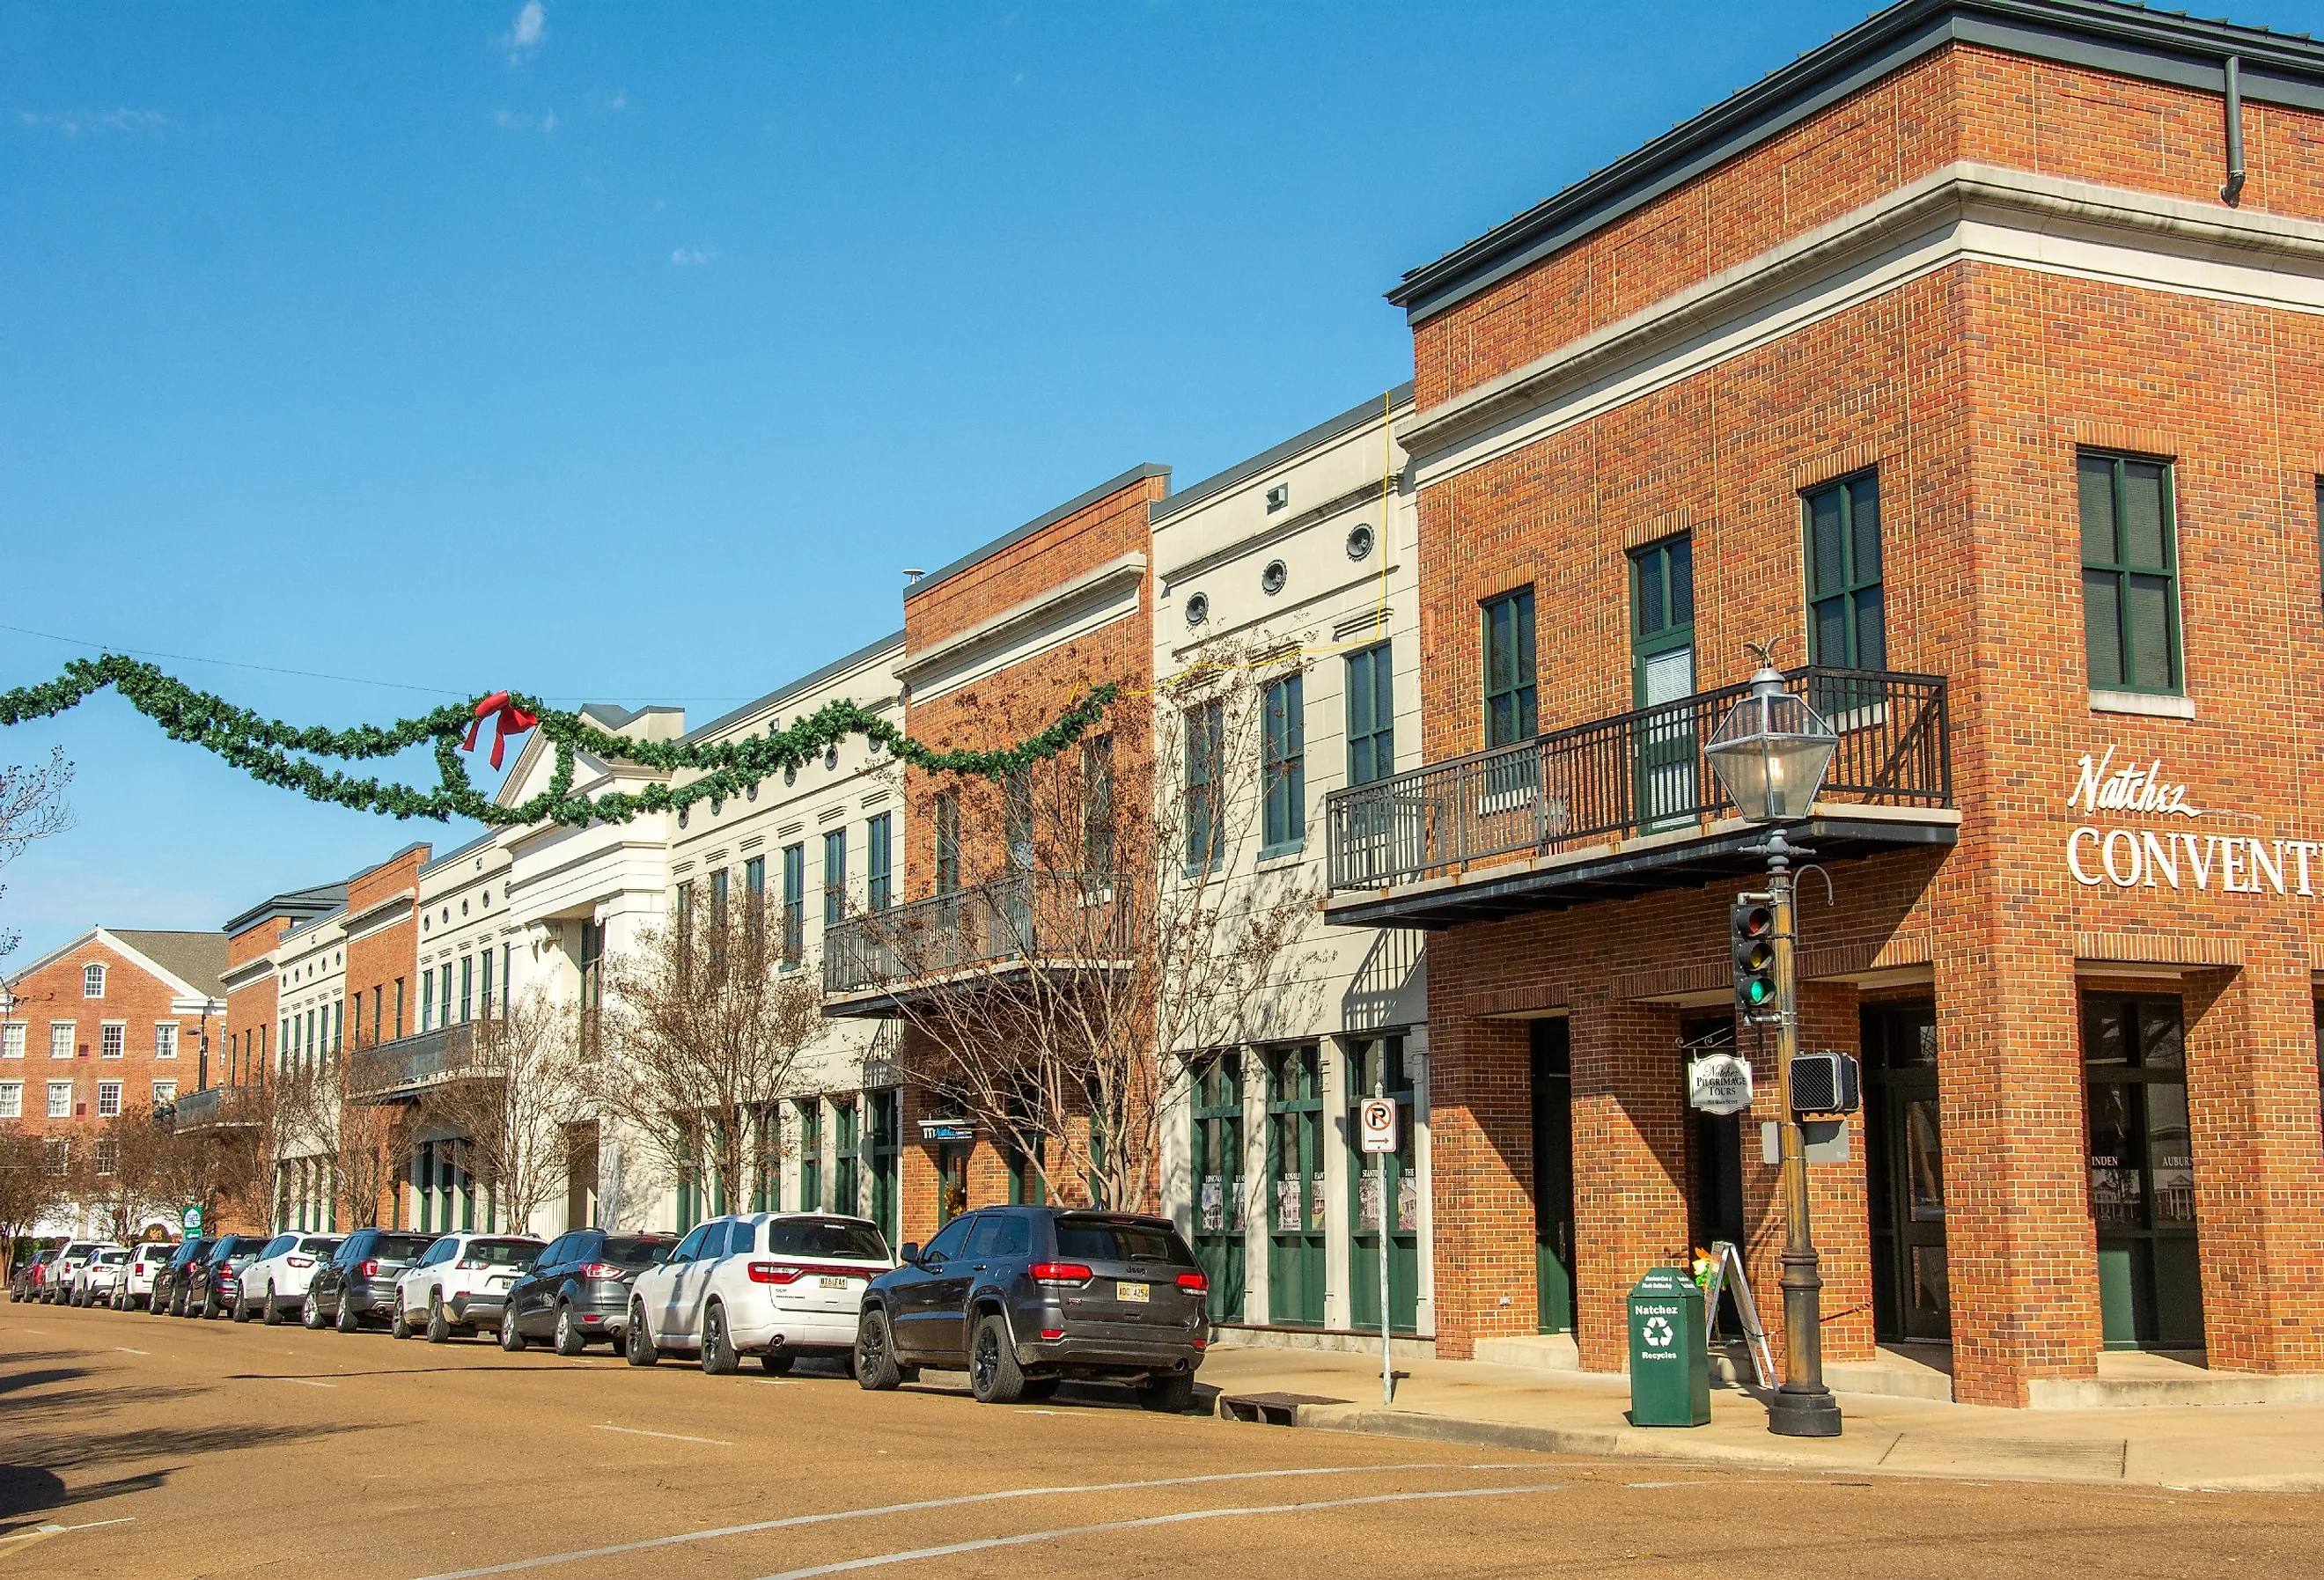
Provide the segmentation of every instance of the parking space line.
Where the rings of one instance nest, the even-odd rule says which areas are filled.
[[[265,1380],[283,1381],[299,1385],[327,1389],[335,1389],[337,1385],[332,1382],[309,1378],[285,1376]]]
[[[594,1425],[593,1429],[656,1438],[718,1446],[734,1446],[731,1441],[625,1428],[606,1424]]]
[[[765,1580],[809,1580],[818,1576],[1045,1541],[1204,1520],[1299,1513],[1410,1501],[1534,1494],[1568,1490],[1563,1484],[1538,1483],[1520,1486],[1425,1491],[1265,1506],[1230,1506],[976,1539],[872,1556],[781,1572]]]
[[[115,1346],[117,1353],[122,1353],[143,1356],[149,1356],[151,1352],[123,1346]]]
[[[1354,1465],[1209,1474],[1132,1482],[1001,1489],[953,1497],[788,1517],[706,1529],[533,1557],[423,1576],[420,1580],[477,1580],[482,1577],[696,1542],[772,1530],[1042,1496],[1072,1496],[1223,1483],[1333,1475],[1462,1469],[1457,1463],[1436,1461],[1371,1466]]]

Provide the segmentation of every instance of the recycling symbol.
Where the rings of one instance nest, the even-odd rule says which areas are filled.
[[[1658,1348],[1668,1347],[1674,1341],[1674,1331],[1668,1320],[1661,1316],[1650,1317],[1644,1327],[1643,1335],[1648,1346]]]

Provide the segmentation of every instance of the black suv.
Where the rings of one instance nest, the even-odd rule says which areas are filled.
[[[302,1322],[312,1330],[329,1324],[344,1334],[355,1332],[369,1318],[385,1322],[392,1317],[397,1279],[440,1236],[431,1234],[366,1228],[355,1231],[338,1246],[327,1264],[318,1267],[302,1306]]]
[[[571,1231],[552,1242],[509,1291],[503,1319],[502,1340],[504,1348],[520,1349],[527,1339],[551,1338],[559,1355],[577,1355],[588,1343],[604,1338],[619,1345],[624,1331],[632,1283],[641,1270],[665,1260],[677,1242],[674,1236],[613,1233],[591,1227]]]
[[[153,1314],[185,1315],[185,1304],[190,1287],[189,1270],[206,1254],[215,1241],[209,1238],[192,1238],[182,1243],[156,1274],[152,1295],[147,1309]]]
[[[258,1256],[272,1236],[235,1234],[217,1237],[189,1274],[184,1314],[208,1320],[234,1308],[239,1298],[239,1276],[241,1270]]]
[[[1061,1380],[1102,1380],[1132,1383],[1146,1409],[1181,1412],[1192,1404],[1194,1375],[1207,1349],[1206,1279],[1183,1239],[1165,1218],[1050,1207],[984,1208],[947,1224],[926,1247],[904,1246],[901,1265],[872,1280],[864,1294],[855,1359],[858,1381],[865,1390],[886,1390],[916,1377],[919,1367],[967,1368],[975,1399],[991,1404],[1047,1397]]]

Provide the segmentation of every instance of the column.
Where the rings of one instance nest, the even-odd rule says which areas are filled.
[[[1476,1339],[1529,1335],[1537,1327],[1529,1032],[1525,1021],[1458,1018],[1433,1011],[1427,1087],[1434,1205],[1445,1209],[1433,1220],[1443,1228],[1432,1240],[1431,1287],[1439,1357],[1472,1359]],[[1443,987],[1452,976],[1450,952],[1432,949],[1432,991]]]
[[[1627,1294],[1638,1278],[1655,1266],[1688,1266],[1692,1252],[1686,1190],[1687,1115],[1678,1051],[1678,1012],[1659,1006],[1618,1002],[1574,1006],[1571,1012],[1577,1338],[1583,1370],[1621,1372],[1628,1363]]]
[[[1436,1332],[1434,1289],[1434,1226],[1429,1070],[1430,1067],[1428,1028],[1422,1024],[1406,1035],[1406,1058],[1413,1088],[1414,1163],[1418,1181],[1418,1252],[1416,1334],[1425,1338]]]
[[[1324,1328],[1346,1331],[1353,1326],[1350,1289],[1352,1215],[1347,1206],[1350,1199],[1349,1157],[1351,1139],[1346,1134],[1351,1095],[1350,1040],[1337,1036],[1322,1039],[1322,1086],[1323,1103],[1323,1167],[1326,1211]]]

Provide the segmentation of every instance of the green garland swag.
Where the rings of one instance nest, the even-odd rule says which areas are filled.
[[[489,826],[624,822],[641,812],[683,809],[699,799],[733,798],[778,772],[804,765],[848,735],[861,735],[903,762],[926,771],[1002,778],[1064,751],[1100,720],[1120,692],[1112,682],[1097,687],[1038,734],[1014,746],[987,751],[936,751],[849,700],[835,700],[779,733],[712,744],[643,741],[613,734],[518,693],[503,694],[510,707],[533,716],[555,751],[555,771],[543,791],[515,806],[503,806],[475,790],[459,756],[484,697],[382,727],[364,725],[342,731],[287,725],[189,687],[143,661],[107,652],[96,660],[72,660],[55,681],[0,693],[0,726],[55,716],[108,685],[175,739],[202,746],[265,783],[300,790],[313,800],[405,818],[467,817]],[[705,776],[680,788],[659,785],[592,799],[572,793],[576,751],[663,772],[703,771]],[[359,761],[388,757],[432,740],[441,783],[432,791],[323,769],[306,756]]]

